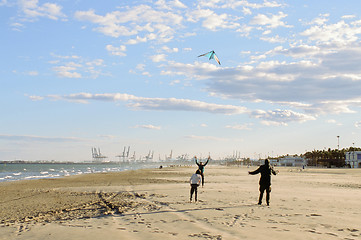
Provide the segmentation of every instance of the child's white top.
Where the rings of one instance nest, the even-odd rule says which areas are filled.
[[[193,174],[190,179],[190,184],[196,184],[200,185],[201,181],[202,177],[201,179],[201,175],[197,174]]]

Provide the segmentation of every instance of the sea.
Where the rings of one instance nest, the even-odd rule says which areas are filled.
[[[108,163],[0,163],[0,182],[26,180],[64,177],[74,175],[87,174],[94,173],[113,172],[117,172],[129,170],[134,170],[148,168],[158,168],[163,164],[158,162],[138,162],[130,163],[122,162],[118,163],[114,162],[110,162]]]

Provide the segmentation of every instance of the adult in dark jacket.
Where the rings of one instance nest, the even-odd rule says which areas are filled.
[[[261,173],[261,175],[259,183],[260,187],[259,189],[260,193],[259,200],[258,204],[261,205],[262,203],[263,196],[265,189],[266,191],[266,200],[268,207],[269,205],[270,196],[271,188],[271,174],[276,175],[276,173],[273,168],[269,165],[269,161],[267,158],[265,161],[265,164],[260,166],[257,170],[248,172],[249,174],[254,175],[260,173]]]
[[[208,163],[210,159],[210,155],[208,158],[205,164],[204,164],[201,162],[198,163],[197,161],[197,157],[195,155],[194,159],[195,157],[195,161],[198,166],[199,171],[200,170],[202,178],[202,188],[204,185],[204,168]]]

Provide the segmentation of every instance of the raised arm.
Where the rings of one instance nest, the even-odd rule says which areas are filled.
[[[197,161],[197,157],[195,155],[194,160],[195,158],[195,162],[199,167],[200,165]]]
[[[208,163],[210,159],[210,156],[209,156],[206,162],[203,166],[206,166]]]

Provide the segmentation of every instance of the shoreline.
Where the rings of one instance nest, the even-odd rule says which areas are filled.
[[[116,239],[216,239],[277,239],[283,238],[298,239],[328,239],[332,237],[336,239],[356,239],[361,237],[361,221],[359,217],[361,213],[358,202],[361,197],[361,169],[305,169],[278,167],[280,173],[272,178],[271,207],[257,205],[259,176],[251,176],[246,172],[257,167],[231,167],[210,165],[205,168],[205,188],[199,188],[199,203],[189,202],[189,179],[196,169],[196,166],[170,167],[159,169],[145,169],[106,173],[85,174],[53,179],[27,180],[0,183],[0,239],[76,239],[85,238],[93,240],[101,238]]]
[[[75,163],[70,164],[56,163],[12,163],[8,164],[0,164],[0,182],[15,181],[22,180],[39,179],[54,178],[58,178],[75,175],[95,173],[108,172],[118,172],[127,170],[131,170],[151,168],[157,168],[160,166],[156,163],[104,163],[100,164],[96,163],[83,163],[79,164]]]

